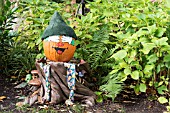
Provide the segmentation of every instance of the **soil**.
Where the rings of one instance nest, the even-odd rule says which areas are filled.
[[[0,113],[46,113],[164,113],[162,112],[166,111],[166,105],[163,105],[156,101],[152,101],[148,100],[147,95],[144,94],[137,96],[133,94],[123,92],[119,95],[117,97],[114,102],[110,100],[107,100],[101,103],[96,103],[95,106],[91,107],[86,107],[76,103],[75,104],[74,106],[68,107],[63,103],[56,105],[51,106],[41,105],[36,105],[29,107],[18,108],[14,105],[18,102],[22,100],[21,99],[22,95],[24,95],[25,89],[21,89],[23,88],[16,90],[14,87],[16,86],[15,82],[10,81],[6,80],[1,75],[0,78],[0,97],[3,96],[7,97],[6,98],[2,100],[0,100]],[[43,107],[43,111],[42,109]]]

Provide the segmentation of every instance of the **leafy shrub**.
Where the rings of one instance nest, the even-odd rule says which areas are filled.
[[[77,57],[82,57],[90,63],[93,69],[94,75],[103,80],[102,85],[100,89],[105,92],[108,97],[115,97],[115,90],[112,86],[117,83],[121,89],[120,83],[129,81],[131,79],[130,83],[125,86],[127,86],[134,89],[135,93],[138,94],[149,91],[150,89],[155,90],[160,94],[163,95],[168,92],[167,85],[168,87],[169,73],[170,54],[169,35],[169,10],[167,6],[165,1],[159,2],[152,2],[149,0],[138,1],[124,0],[117,0],[113,1],[109,0],[97,0],[88,4],[91,11],[87,16],[75,19],[78,23],[76,27],[76,34],[80,37],[79,42],[81,47],[77,51]],[[98,73],[103,75],[96,74]]]
[[[14,70],[9,70],[12,71],[16,70],[17,73],[20,73],[25,71],[28,72],[35,67],[34,65],[35,59],[38,59],[44,57],[44,55],[42,43],[41,36],[48,24],[51,18],[51,17],[55,11],[59,12],[69,25],[69,23],[68,19],[70,18],[75,15],[73,13],[75,9],[71,7],[69,2],[61,3],[51,2],[48,0],[42,0],[44,1],[36,0],[30,0],[28,1],[24,0],[20,0],[19,7],[17,12],[17,16],[19,19],[18,23],[19,25],[18,32],[19,36],[15,37],[14,40],[16,45],[14,46],[16,47],[15,49],[11,54],[15,55],[15,52],[20,55],[16,56],[14,56],[12,57],[16,60],[10,63],[17,64]],[[17,61],[20,59],[22,61]],[[20,70],[18,69],[21,68]]]
[[[13,2],[12,4],[9,0],[6,0],[5,2],[2,0],[1,0],[0,7],[1,11],[0,9],[0,57],[1,55],[0,60],[0,67],[1,73],[6,74],[7,74],[6,72],[8,68],[9,64],[8,63],[8,57],[10,56],[6,56],[10,54],[11,47],[12,49],[13,47],[13,45],[14,41],[12,37],[16,36],[14,35],[16,34],[12,31],[12,27],[15,22],[13,22],[14,18],[16,18],[15,15],[17,8],[13,7],[15,8],[11,7],[13,6]]]
[[[27,44],[28,45],[28,49],[36,49],[41,54],[38,54],[37,58],[42,57],[44,56],[43,51],[42,45],[41,36],[43,32],[47,26],[54,12],[57,11],[63,15],[63,18],[67,18],[71,16],[70,15],[69,13],[64,13],[63,11],[65,7],[65,5],[59,4],[54,2],[50,2],[47,0],[42,1],[38,0],[28,0],[30,1],[21,0],[20,3],[19,11],[19,15],[22,20],[19,28],[19,32],[20,36],[18,37],[17,37],[16,41],[23,42],[23,44]]]

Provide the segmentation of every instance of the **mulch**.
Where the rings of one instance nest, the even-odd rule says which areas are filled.
[[[164,113],[162,112],[166,111],[166,105],[163,105],[156,101],[152,101],[148,100],[147,95],[143,94],[144,95],[138,95],[138,96],[131,94],[125,94],[128,96],[124,97],[124,92],[120,94],[122,95],[118,95],[114,102],[110,100],[109,99],[101,103],[96,103],[95,106],[91,107],[82,107],[78,108],[79,106],[77,103],[76,106],[78,110],[77,112],[84,113]],[[11,81],[8,80],[10,79],[6,79],[2,76],[0,76],[0,96],[6,96],[6,98],[1,101],[0,102],[0,113],[24,113],[28,112],[33,113],[33,108],[35,113],[40,110],[41,110],[40,105],[34,105],[30,107],[27,110],[27,111],[16,108],[15,104],[20,101],[21,101],[19,97],[23,96],[24,95],[26,91],[25,90],[27,89],[20,89],[16,90],[14,87],[16,86],[15,82]],[[64,103],[60,103],[62,104],[53,105],[49,107],[53,109],[53,111],[52,113],[56,111],[58,113],[70,113],[70,112],[74,113],[76,108],[74,106],[72,107],[66,107]]]

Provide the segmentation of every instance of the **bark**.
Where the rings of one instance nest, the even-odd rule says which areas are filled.
[[[46,96],[46,88],[45,90],[46,85],[45,74],[43,70],[40,65],[40,63],[36,62],[35,64],[38,71],[39,78],[41,82],[41,85],[39,86],[31,86],[37,88],[31,88],[35,90],[30,94],[28,96],[23,103],[23,104],[27,104],[32,105],[35,103],[39,103],[43,104],[46,103],[53,104],[57,104],[65,101],[69,99],[69,95],[70,91],[67,84],[66,77],[67,71],[62,62],[50,62],[52,61],[48,62],[50,65],[50,76],[48,79],[50,83],[50,99],[51,100],[47,101]],[[96,96],[95,93],[86,86],[76,81],[76,83],[75,88],[76,86],[74,97],[75,101],[79,101],[84,102],[92,107],[95,103]],[[80,71],[81,71],[84,69],[87,73],[87,64],[82,64],[79,66],[75,68]],[[81,65],[82,65],[86,65],[83,69]],[[81,68],[79,68],[80,66]],[[87,84],[87,81],[86,82]]]

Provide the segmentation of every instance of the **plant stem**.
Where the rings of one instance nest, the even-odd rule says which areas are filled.
[[[0,16],[2,16],[4,11],[3,12],[4,6],[4,0],[0,0]]]

